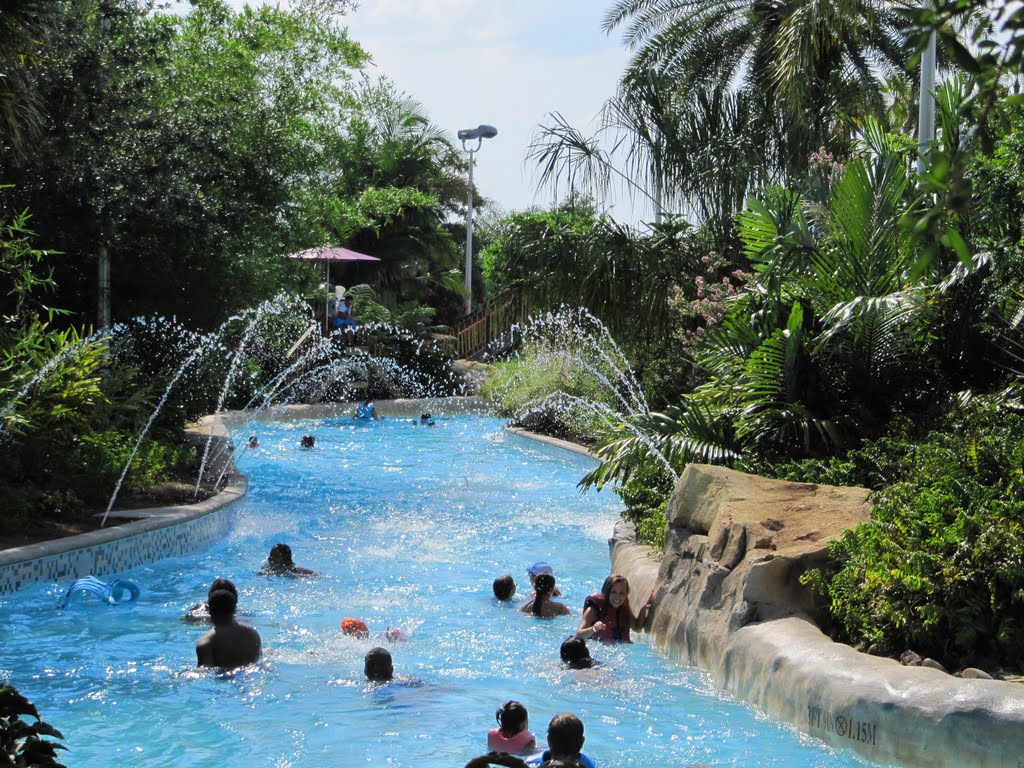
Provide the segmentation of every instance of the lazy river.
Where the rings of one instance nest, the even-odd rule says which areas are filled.
[[[501,420],[483,416],[438,417],[433,429],[396,418],[370,425],[343,418],[258,424],[260,448],[240,453],[239,468],[251,479],[247,498],[227,511],[237,522],[226,540],[198,556],[166,559],[119,575],[140,585],[139,601],[110,607],[84,598],[62,611],[57,608],[69,584],[36,585],[0,599],[0,677],[17,686],[66,737],[63,762],[78,768],[109,766],[219,765],[233,768],[360,765],[450,768],[484,752],[496,708],[511,698],[524,702],[540,743],[552,715],[571,710],[586,724],[586,751],[603,768],[645,768],[656,765],[832,767],[869,765],[851,753],[835,751],[714,690],[701,671],[668,662],[643,643],[612,647],[591,643],[598,670],[567,671],[558,664],[558,644],[576,629],[583,600],[609,573],[607,541],[621,506],[613,492],[579,494],[575,483],[593,465],[590,459],[505,432]],[[239,607],[264,638],[264,659],[256,668],[227,674],[195,670],[194,642],[205,628],[180,622],[217,576],[232,578],[239,590]],[[524,569],[535,560],[549,560],[573,617],[541,622],[493,599],[492,578],[509,571],[518,583],[520,599],[530,589]],[[321,571],[321,579],[288,579],[255,574],[277,541],[291,545],[296,563]],[[418,683],[371,686],[362,676],[362,657],[373,645],[389,645],[397,673]],[[338,625],[345,617],[361,618],[371,628],[369,641],[345,636]],[[382,637],[388,627],[401,627],[407,639],[390,645]],[[312,451],[298,447],[306,432],[318,438]]]

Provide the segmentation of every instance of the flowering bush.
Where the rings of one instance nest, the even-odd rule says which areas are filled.
[[[752,276],[738,268],[727,274],[721,274],[726,264],[716,251],[710,251],[700,259],[705,268],[703,274],[694,277],[694,289],[688,290],[678,285],[674,287],[668,303],[677,320],[673,338],[692,354],[704,334],[719,323],[726,314],[729,298],[735,294],[736,290]]]
[[[816,203],[825,204],[828,200],[835,184],[846,170],[844,164],[837,161],[832,153],[822,146],[809,157],[808,164],[808,170],[806,195]]]

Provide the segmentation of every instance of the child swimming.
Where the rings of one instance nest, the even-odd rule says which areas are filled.
[[[526,708],[520,703],[516,701],[509,701],[496,711],[496,719],[500,727],[489,729],[487,744],[489,750],[514,754],[530,754],[537,750],[535,736],[528,730],[528,714]]]
[[[571,615],[571,611],[563,604],[550,599],[555,590],[555,579],[553,575],[547,573],[543,573],[535,578],[536,596],[521,608],[521,612],[530,613],[537,617],[546,619],[561,616]]]

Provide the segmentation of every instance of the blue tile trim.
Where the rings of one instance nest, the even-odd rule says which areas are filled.
[[[195,505],[139,510],[148,517],[132,522],[62,539],[0,551],[0,594],[10,594],[33,583],[66,581],[88,575],[109,576],[166,558],[194,553],[210,547],[225,537],[234,524],[233,504],[245,496],[248,480],[240,474],[233,474],[223,492]]]

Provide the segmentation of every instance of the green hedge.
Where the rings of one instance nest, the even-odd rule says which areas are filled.
[[[1024,637],[1024,417],[993,406],[977,405],[955,411],[916,445],[903,442],[902,477],[874,493],[872,520],[843,535],[828,548],[835,567],[834,574],[813,571],[804,579],[825,596],[840,639],[873,647],[880,653],[897,655],[907,648],[956,668],[971,665],[1017,666]],[[898,452],[899,441],[890,439],[881,454],[889,457]]]

